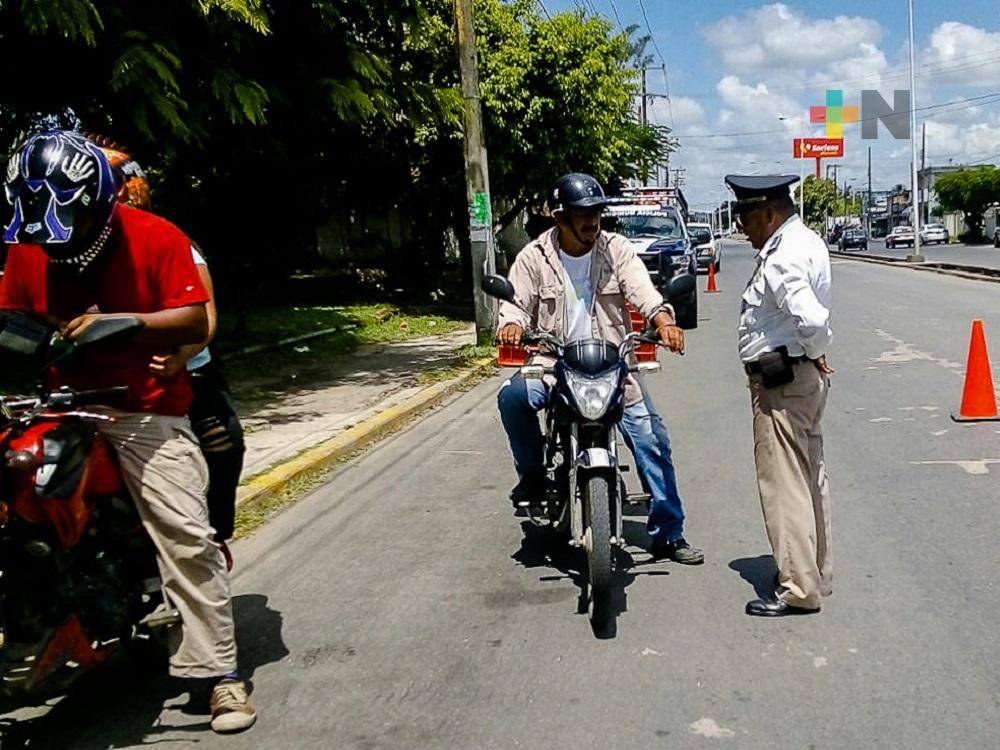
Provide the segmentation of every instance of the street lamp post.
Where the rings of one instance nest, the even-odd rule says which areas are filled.
[[[907,256],[907,262],[921,262],[925,260],[921,253],[920,236],[919,192],[916,139],[916,110],[915,67],[913,5],[912,0],[908,0],[909,34],[909,69],[910,91],[910,131],[911,153],[911,222],[913,226],[914,236],[913,253]]]
[[[794,118],[783,115],[779,115],[778,119],[782,121],[794,119],[798,121],[799,141],[800,146],[799,159],[800,172],[799,177],[799,210],[800,220],[804,221],[804,153],[803,149],[805,117],[801,114]]]

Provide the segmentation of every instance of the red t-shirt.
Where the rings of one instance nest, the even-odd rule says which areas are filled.
[[[0,285],[0,308],[54,316],[67,322],[95,307],[102,313],[147,313],[205,303],[210,299],[193,262],[190,239],[170,222],[144,211],[120,204],[112,219],[112,231],[102,254],[82,276],[50,264],[42,248],[36,245],[11,245]],[[162,346],[126,342],[111,350],[85,352],[71,370],[54,373],[55,385],[66,385],[75,389],[95,389],[125,385],[129,387],[129,410],[179,416],[187,414],[192,396],[190,381],[186,370],[171,379],[156,378],[148,371],[152,355],[163,352]]]

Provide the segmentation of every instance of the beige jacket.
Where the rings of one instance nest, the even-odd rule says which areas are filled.
[[[667,311],[673,315],[673,309],[656,289],[646,268],[627,238],[616,233],[601,232],[592,250],[591,277],[594,299],[591,314],[594,337],[619,345],[631,330],[630,316],[625,301],[629,302],[650,321],[658,312]],[[564,335],[566,310],[564,268],[558,252],[558,228],[553,228],[526,245],[519,253],[510,269],[508,277],[516,292],[516,301],[530,316],[510,303],[500,302],[498,330],[511,323],[552,333],[560,336]],[[630,406],[642,400],[640,381],[633,373],[626,383],[626,405]],[[550,357],[535,357],[538,362],[553,363]]]

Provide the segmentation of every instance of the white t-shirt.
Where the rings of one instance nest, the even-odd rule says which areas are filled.
[[[578,257],[568,255],[560,249],[559,253],[564,268],[566,295],[566,341],[594,338],[590,311],[593,303],[593,290],[590,277],[591,273],[591,253]]]
[[[211,355],[207,347],[186,362],[186,368],[189,372],[195,370],[207,364],[211,361]],[[191,249],[192,255],[195,265],[207,266],[207,263],[203,256],[192,245]]]

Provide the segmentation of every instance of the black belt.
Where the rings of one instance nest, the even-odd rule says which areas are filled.
[[[748,375],[761,374],[761,367],[759,362],[754,361],[743,364],[745,371]],[[804,355],[789,357],[789,360],[793,363],[805,362],[810,360],[810,358]]]

